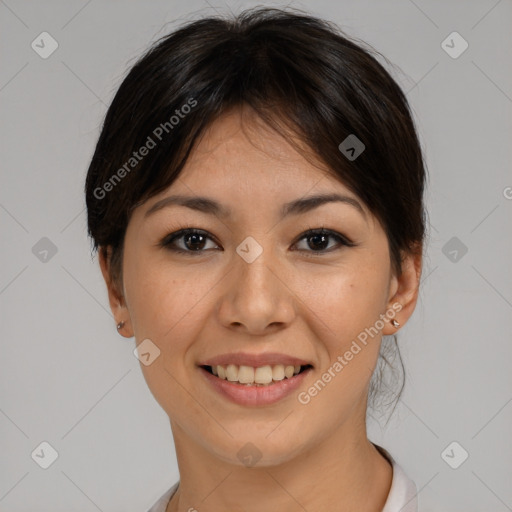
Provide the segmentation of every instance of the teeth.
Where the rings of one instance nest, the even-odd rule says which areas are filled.
[[[284,365],[278,364],[280,365],[275,365],[272,369],[272,379],[275,381],[279,381],[284,379],[285,377],[285,372]]]
[[[272,378],[273,373],[272,368],[271,366],[262,366],[264,367],[259,367],[255,369],[254,374],[254,382],[262,384],[268,384],[272,382]]]
[[[240,366],[238,372],[238,382],[245,384],[253,383],[255,380],[255,372],[254,368],[246,366]],[[229,366],[233,366],[235,365],[231,365]]]
[[[269,385],[274,382],[283,380],[285,377],[290,378],[299,373],[301,366],[285,365],[279,364],[272,366],[268,365],[255,368],[243,365],[239,366],[232,364],[228,364],[227,366],[219,365],[211,367],[212,373],[222,379],[248,385],[254,384]]]
[[[238,380],[238,376],[239,370],[238,372],[238,367],[232,364],[231,364],[226,367],[226,377],[228,381],[233,381],[233,382]]]
[[[294,366],[285,366],[284,370],[286,379],[287,378],[291,378],[294,374]]]

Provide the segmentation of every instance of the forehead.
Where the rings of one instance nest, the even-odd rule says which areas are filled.
[[[294,134],[288,131],[285,137],[271,128],[250,108],[233,110],[220,117],[205,130],[193,149],[180,175],[180,179],[204,188],[208,185],[217,187],[222,183],[236,182],[242,187],[243,183],[265,188],[284,188],[297,192],[301,190],[305,192],[319,182],[326,180],[340,192],[349,190],[333,174],[321,160]],[[290,138],[299,146],[299,150],[290,143]]]
[[[177,179],[166,189],[147,202],[144,214],[146,218],[164,207],[180,205],[216,215],[220,218],[245,218],[249,219],[264,212],[282,218],[287,215],[309,211],[317,205],[327,202],[323,196],[342,195],[345,203],[352,203],[353,211],[360,210],[361,218],[368,222],[372,216],[364,202],[345,186],[323,162],[294,134],[286,130],[284,136],[270,127],[251,109],[235,109],[220,117],[208,127],[198,139]],[[342,210],[352,216],[349,209]]]

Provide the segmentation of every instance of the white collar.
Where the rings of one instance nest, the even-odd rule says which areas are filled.
[[[381,512],[418,512],[417,489],[416,485],[407,475],[401,466],[395,460],[387,450],[376,444],[372,443],[389,461],[392,465],[393,471],[393,475],[391,487],[385,505]]]

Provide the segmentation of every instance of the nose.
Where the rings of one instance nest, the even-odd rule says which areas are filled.
[[[226,286],[220,301],[218,312],[220,321],[225,327],[249,334],[256,335],[265,335],[277,330],[285,328],[291,324],[296,314],[296,296],[290,288],[291,284],[283,269],[272,257],[269,251],[263,251],[257,259],[249,263],[237,255],[231,271],[226,277]]]

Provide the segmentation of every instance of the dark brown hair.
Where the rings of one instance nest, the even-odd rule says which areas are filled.
[[[297,10],[260,7],[243,11],[240,15],[209,17],[190,22],[155,42],[130,70],[122,82],[107,112],[87,175],[85,186],[89,233],[95,250],[111,248],[110,266],[112,279],[122,291],[122,253],[125,233],[132,210],[171,185],[178,176],[195,144],[208,126],[220,116],[235,107],[251,106],[259,117],[297,146],[290,135],[298,139],[328,168],[329,172],[361,199],[381,224],[387,235],[394,273],[400,276],[402,254],[422,253],[426,225],[423,198],[426,170],[410,109],[404,93],[374,55],[381,55],[366,44],[348,37],[335,25]],[[355,135],[366,147],[353,161],[338,147],[349,135]],[[371,399],[375,391],[373,382],[370,391]],[[145,147],[144,156],[138,150]]]

